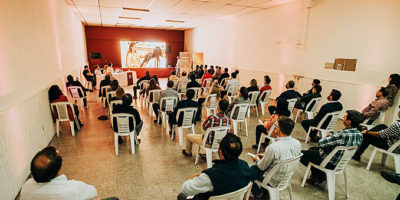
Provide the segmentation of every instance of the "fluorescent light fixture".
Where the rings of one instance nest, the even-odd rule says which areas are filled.
[[[145,12],[149,12],[149,9],[145,9],[131,8],[123,8],[123,10],[130,11],[134,11]]]
[[[141,18],[135,17],[123,17],[121,16],[118,18],[123,19],[128,19],[137,20],[141,20]]]
[[[170,22],[179,23],[183,23],[186,21],[176,20],[167,20],[169,19],[165,20],[165,22]]]

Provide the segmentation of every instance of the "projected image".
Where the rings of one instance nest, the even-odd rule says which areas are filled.
[[[122,67],[127,68],[142,68],[140,67],[149,68],[165,68],[167,64],[165,55],[166,44],[163,42],[154,42],[132,41],[121,41],[120,43],[121,51]]]

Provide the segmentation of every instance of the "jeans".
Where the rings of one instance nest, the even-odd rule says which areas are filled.
[[[318,165],[322,163],[323,159],[320,154],[319,149],[320,151],[320,147],[312,147],[307,150],[302,150],[303,155],[300,160],[300,161],[303,165],[307,167],[309,162],[311,162]],[[311,178],[314,178],[321,181],[321,182],[327,179],[325,173],[313,167],[311,169]],[[330,169],[334,169],[335,167],[335,165],[328,163],[325,167],[325,168]]]
[[[301,123],[302,126],[307,133],[308,131],[311,125],[312,126],[316,126],[316,124],[313,119],[308,119],[310,120],[303,120]],[[312,138],[316,137],[316,136],[318,132],[319,131],[314,130],[310,132],[310,135],[309,133],[310,138]]]

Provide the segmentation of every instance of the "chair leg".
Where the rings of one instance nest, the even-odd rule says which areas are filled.
[[[327,134],[327,131],[325,130],[321,130],[320,133],[321,133],[321,137],[322,139],[326,138]]]
[[[233,121],[233,125],[234,133],[236,136],[238,135],[237,130],[237,122],[235,121]]]
[[[291,185],[291,183],[290,181],[288,186],[289,196],[290,200],[293,200],[293,193]]]
[[[310,162],[308,165],[305,173],[303,179],[301,186],[304,187],[306,181],[310,172],[311,166]]]
[[[331,172],[333,173],[327,172],[326,175],[328,187],[328,192],[329,198],[327,199],[331,200],[334,200],[335,198],[335,173]]]
[[[80,130],[81,128],[79,123],[76,117],[75,116],[74,120],[77,126],[77,129]]]
[[[135,141],[134,132],[132,132],[131,134],[130,132],[130,136],[131,148],[131,153],[134,154],[135,154]]]
[[[192,126],[191,130],[193,135],[195,134],[194,124],[192,124]]]
[[[246,118],[245,121],[243,122],[245,122],[246,136],[247,138],[248,136],[248,126]]]
[[[259,141],[257,151],[258,154],[260,151],[261,144],[264,139],[265,141],[265,138],[263,134],[262,132],[262,134]]]
[[[183,146],[183,128],[181,127],[178,128],[179,134],[179,145],[182,146]]]
[[[305,141],[305,143],[306,145],[309,137],[310,131],[311,133],[311,128],[309,128],[309,131],[308,129]]]
[[[71,135],[74,136],[75,136],[75,130],[74,125],[74,121],[70,121]]]
[[[303,112],[300,110],[298,110],[296,114],[295,120],[293,121],[297,122],[298,116],[300,112]]]
[[[58,120],[56,120],[56,129],[57,137],[59,137],[60,125],[60,121]]]
[[[252,106],[249,106],[247,112],[247,118],[250,118],[250,114],[251,108],[250,107]]]
[[[210,116],[210,109],[208,108],[206,108],[207,117]]]
[[[205,150],[206,152],[207,168],[211,168],[212,166],[212,153],[211,149],[206,148]]]
[[[400,172],[400,156],[394,156],[394,161],[396,173],[399,174]]]
[[[268,190],[270,198],[270,200],[279,200],[279,190],[276,188],[270,188],[269,186]]]
[[[258,111],[258,106],[256,104],[255,106],[257,118],[259,116]]]
[[[171,140],[174,140],[175,132],[175,125],[173,125],[171,131]]]
[[[381,164],[383,166],[385,166],[387,155],[388,154],[382,153],[382,157]]]
[[[265,111],[265,105],[262,103],[260,103],[261,110],[261,114],[264,115],[265,115],[264,109]]]
[[[345,193],[347,199],[348,197],[348,185],[347,178],[347,174],[346,170],[347,172],[346,168],[343,172],[344,176],[345,188]]]
[[[371,154],[369,161],[367,165],[367,168],[365,169],[369,170],[373,160],[376,154],[377,150],[377,148],[374,148],[373,152]]]
[[[115,152],[117,156],[118,154],[118,135],[114,133],[114,142]]]
[[[200,151],[200,146],[199,144],[197,151],[196,152],[195,165],[199,164],[198,163]]]

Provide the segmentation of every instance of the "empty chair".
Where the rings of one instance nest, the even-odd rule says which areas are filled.
[[[297,98],[292,98],[294,99],[287,99],[288,103],[288,109],[291,113],[292,114],[293,114],[293,110],[297,101]]]
[[[77,118],[75,114],[74,108],[72,103],[66,102],[58,102],[56,103],[51,103],[51,109],[53,113],[56,113],[56,129],[57,137],[59,137],[60,127],[60,122],[69,121],[70,123],[71,132],[72,136],[75,136],[74,121],[76,124],[79,131],[80,127]],[[72,111],[72,115],[71,117],[68,113],[68,107]],[[70,118],[74,117],[73,118],[73,119]]]
[[[148,108],[152,108],[152,105],[155,103],[159,103],[161,91],[162,90],[156,89],[152,90],[150,90],[148,95],[146,101],[147,106],[146,106],[150,115],[153,116],[153,110]]]
[[[202,149],[205,151],[206,155],[207,164],[207,168],[211,168],[212,166],[212,153],[214,153],[218,152],[219,145],[219,141],[227,134],[230,128],[231,127],[222,126],[224,127],[212,127],[207,129],[205,135],[203,136],[203,140],[202,145],[199,145],[199,146],[196,153],[195,165],[197,165],[199,158],[200,150]],[[210,132],[214,132],[214,138],[211,144],[207,143]]]
[[[250,190],[252,185],[252,182],[250,182],[247,186],[240,189],[236,191],[229,193],[221,195],[216,196],[212,196],[208,199],[211,200],[240,200],[247,199],[251,192]],[[245,197],[246,195],[246,199]]]
[[[395,152],[393,151],[397,149],[396,148],[400,146],[400,140],[395,143],[387,150],[376,147],[375,146],[373,151],[374,152],[372,152],[366,169],[369,170],[373,160],[377,152],[377,151],[382,152],[382,159],[381,163],[384,167],[386,161],[387,155],[393,156],[394,160],[396,173],[400,173],[400,154],[393,153]]]
[[[179,100],[183,99],[181,98],[186,94],[186,90],[187,84],[186,82],[184,83],[179,83],[178,88],[177,86],[178,97],[179,95]]]
[[[81,87],[77,86],[69,86],[68,88],[69,94],[70,92],[71,98],[75,101],[73,102],[80,101],[81,103],[81,107],[83,107],[85,99],[86,99],[86,96],[83,94],[85,94]],[[87,106],[88,108],[88,103]]]
[[[265,177],[262,182],[256,180],[254,183],[258,185],[263,188],[267,189],[271,200],[279,200],[279,192],[287,188],[288,187],[290,200],[293,200],[293,194],[291,186],[291,178],[295,172],[299,164],[300,159],[301,155],[292,159],[287,160],[279,161],[273,167],[265,176]],[[278,171],[284,169],[285,173],[281,174],[281,179],[279,184],[277,187],[273,188],[268,184],[270,180]]]
[[[359,125],[367,127],[367,130],[369,130],[378,124],[383,124],[384,122],[384,120],[386,113],[385,111],[381,111],[380,113],[379,111],[379,116],[376,120],[372,121],[369,119],[365,119],[365,121],[361,124]]]
[[[357,149],[357,146],[337,146],[334,150],[327,155],[320,165],[317,165],[309,161],[301,186],[304,187],[307,178],[310,172],[312,166],[313,167],[314,167],[325,173],[326,175],[328,187],[329,200],[334,200],[335,194],[335,182],[336,174],[344,173],[344,177],[345,187],[346,198],[348,198],[348,185],[347,180],[346,167],[348,162],[352,157],[355,153]],[[339,161],[334,169],[329,169],[325,168],[332,158],[338,151],[344,151],[343,155]]]
[[[313,119],[314,117],[315,111],[316,113],[316,108],[317,108],[321,101],[321,97],[317,97],[319,98],[313,98],[306,106],[304,110],[304,114],[306,114],[308,120],[309,119]],[[296,114],[295,121],[296,122],[300,113],[303,114],[303,110],[302,109],[298,109]]]
[[[195,94],[192,100],[197,101],[198,101],[200,94],[201,88],[199,87],[193,87],[188,89],[194,90]]]
[[[102,86],[101,93],[102,94],[101,97],[101,102],[103,103],[103,107],[107,106],[106,105],[106,101],[107,95],[106,96],[108,89],[109,91],[111,87],[109,86]]]
[[[194,108],[188,107],[190,108],[182,108],[178,110],[176,117],[176,122],[179,123],[179,116],[183,115],[183,119],[182,124],[181,126],[178,126],[178,124],[174,124],[172,128],[171,140],[173,140],[175,135],[175,129],[178,128],[179,138],[179,145],[182,146],[183,142],[183,128],[188,128],[191,133],[192,131],[192,134],[195,134],[194,125],[194,120],[196,113],[198,109],[196,106],[196,108],[192,107]]]
[[[268,135],[263,133],[261,135],[258,146],[257,151],[258,154],[260,151],[262,141],[266,140],[264,139],[267,138],[271,141],[269,142],[274,142],[275,140],[275,138],[271,137],[272,134],[274,130],[277,125],[278,121],[276,121],[271,127],[268,132]]]
[[[246,136],[248,136],[248,130],[246,117],[246,113],[248,110],[248,108],[249,104],[245,103],[247,104],[235,104],[231,112],[231,117],[230,115],[233,124],[234,134],[237,135],[238,135],[238,122],[239,124],[239,132],[241,129],[241,123],[244,122],[245,124],[246,132]],[[238,109],[237,115],[235,118],[234,114],[237,109]]]
[[[113,128],[114,134],[114,144],[116,155],[118,155],[118,136],[128,136],[130,137],[131,147],[131,153],[135,155],[135,143],[139,143],[137,137],[137,135],[135,131],[136,121],[134,116],[130,114],[112,114],[111,117],[111,123]],[[133,125],[133,127],[130,127],[130,120]]]
[[[262,114],[265,115],[265,106],[268,105],[269,101],[269,98],[272,92],[272,90],[266,90],[262,92],[259,99],[259,102],[261,109]]]
[[[207,114],[207,116],[211,116],[210,115],[218,112],[217,103],[217,94],[210,94],[206,97],[205,101],[205,105]]]
[[[312,130],[316,130],[320,132],[321,132],[321,137],[324,138],[325,138],[328,132],[333,132],[333,130],[338,119],[338,117],[340,113],[340,111],[335,112],[327,113],[317,126],[318,127],[310,126],[310,127],[307,133],[306,140],[305,138],[305,143],[307,143],[309,136],[309,135]],[[329,123],[327,127],[325,128],[321,128],[327,119],[331,118]]]
[[[249,98],[250,96],[249,111],[247,113],[249,118],[250,116],[251,107],[255,107],[256,111],[257,118],[258,116],[258,111],[257,100],[260,93],[259,91],[251,91],[253,92],[248,92]]]
[[[114,100],[110,102],[109,105],[109,114],[110,116],[113,112],[113,108],[114,110],[115,105],[120,104],[122,104],[122,100]]]
[[[160,106],[158,118],[158,123],[160,120],[161,119],[163,123],[162,123],[164,128],[166,128],[166,125],[168,121],[168,116],[166,112],[169,111],[173,111],[177,104],[178,100],[178,98],[174,97],[163,97],[165,98],[161,98],[160,103],[161,104]]]
[[[236,99],[237,93],[238,95],[239,86],[230,86],[227,91],[227,94],[228,98],[230,104],[235,97]]]

